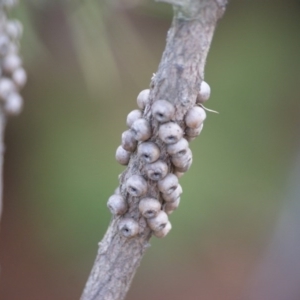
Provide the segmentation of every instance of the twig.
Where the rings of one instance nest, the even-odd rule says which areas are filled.
[[[181,0],[171,1],[167,0],[168,3],[174,4],[174,15],[173,22],[167,37],[167,44],[156,75],[152,78],[149,99],[150,103],[142,116],[150,122],[153,134],[151,140],[158,144],[161,150],[161,159],[169,160],[164,146],[158,138],[158,123],[152,120],[151,111],[152,103],[159,99],[166,99],[176,107],[175,121],[183,126],[183,117],[190,108],[194,106],[201,82],[204,76],[204,68],[207,55],[218,19],[223,15],[227,0]],[[132,175],[141,173],[141,166],[137,156],[134,152],[127,168],[120,177],[120,189],[121,193],[129,205],[129,211],[124,215],[138,221],[140,230],[138,235],[130,239],[126,238],[119,233],[118,226],[121,218],[114,216],[104,237],[99,246],[98,254],[82,296],[80,300],[121,300],[125,297],[135,273],[148,246],[151,233],[144,218],[139,213],[137,200],[126,192],[125,185],[126,180]],[[159,192],[156,184],[148,181],[148,193],[159,199]]]

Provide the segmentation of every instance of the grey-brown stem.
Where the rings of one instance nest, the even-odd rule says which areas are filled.
[[[151,117],[151,107],[153,102],[160,99],[169,100],[176,108],[175,120],[184,128],[183,118],[189,108],[195,105],[196,98],[204,75],[204,68],[207,55],[218,19],[223,15],[227,0],[163,0],[173,5],[174,15],[173,21],[167,37],[167,44],[157,72],[152,80],[150,88],[149,105],[147,105],[143,115],[151,124],[153,134],[150,140],[156,143],[161,149],[160,159],[165,161],[172,172],[172,167],[164,145],[157,137],[158,123]],[[124,299],[129,288],[134,275],[149,244],[151,233],[145,220],[138,211],[139,198],[130,196],[126,191],[125,184],[128,178],[134,174],[145,175],[143,164],[134,152],[127,168],[120,177],[120,192],[129,204],[129,211],[121,217],[113,217],[108,229],[99,246],[98,254],[83,293],[81,300],[120,300]],[[136,237],[126,238],[119,233],[118,224],[123,217],[131,217],[139,223],[140,231]],[[160,199],[157,183],[152,181],[148,181],[148,188],[147,197]]]
[[[1,219],[3,208],[3,172],[4,154],[5,149],[4,142],[4,134],[6,121],[6,117],[4,113],[3,112],[2,108],[0,108],[0,221]]]

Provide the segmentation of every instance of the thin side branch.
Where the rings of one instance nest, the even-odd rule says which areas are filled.
[[[200,85],[203,79],[205,62],[217,22],[224,12],[227,0],[175,0],[166,0],[174,5],[174,16],[172,25],[168,33],[166,49],[163,54],[158,70],[151,83],[149,99],[150,103],[144,111],[143,118],[147,119],[151,125],[153,134],[150,140],[156,143],[161,149],[160,159],[164,160],[172,171],[172,166],[167,155],[165,145],[158,139],[158,122],[151,117],[151,107],[155,100],[163,99],[173,103],[176,109],[175,121],[184,128],[183,118],[188,109],[194,106]],[[108,229],[103,239],[99,244],[98,254],[83,293],[81,300],[121,300],[125,297],[135,273],[148,246],[151,233],[144,218],[140,214],[138,208],[139,198],[130,196],[126,191],[125,183],[129,177],[135,174],[143,175],[143,166],[134,152],[127,168],[120,177],[120,192],[129,205],[129,211],[124,215],[138,221],[140,230],[138,235],[130,239],[126,238],[119,233],[118,227],[121,217],[113,217]],[[160,199],[160,195],[155,182],[148,181],[148,193],[152,198]]]

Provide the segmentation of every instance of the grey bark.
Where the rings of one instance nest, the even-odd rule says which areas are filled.
[[[0,111],[0,221],[1,219],[3,208],[3,172],[4,154],[5,147],[4,144],[4,134],[6,121],[6,117],[1,108]]]
[[[189,108],[195,105],[196,98],[199,88],[204,76],[204,66],[215,28],[218,20],[224,13],[227,0],[172,0],[166,2],[173,4],[174,14],[172,25],[168,33],[166,47],[156,74],[151,81],[150,90],[150,104],[146,107],[143,117],[150,122],[153,134],[150,140],[158,144],[161,150],[161,158],[167,162],[170,172],[172,167],[166,154],[165,147],[157,137],[158,123],[151,117],[151,106],[153,102],[159,99],[167,100],[174,104],[176,111],[175,120],[184,128],[183,118]],[[134,152],[127,169],[120,175],[120,191],[129,204],[129,209],[125,216],[132,218],[139,223],[140,231],[137,236],[129,239],[124,237],[119,233],[118,228],[120,217],[113,217],[105,236],[99,244],[99,250],[90,275],[80,300],[120,300],[124,299],[129,288],[134,275],[149,244],[151,233],[144,218],[140,214],[138,208],[139,198],[130,196],[126,191],[124,184],[129,177],[134,174],[144,175],[143,165]],[[159,192],[155,183],[148,181],[148,196],[159,199]]]

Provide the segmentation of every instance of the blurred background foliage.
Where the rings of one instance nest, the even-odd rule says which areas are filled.
[[[110,214],[106,207],[106,201],[118,184],[118,175],[123,169],[114,160],[115,150],[120,143],[120,135],[126,128],[125,119],[128,112],[136,107],[135,99],[140,90],[148,87],[152,73],[156,72],[165,44],[165,39],[172,17],[172,8],[168,5],[148,0],[65,1],[25,0],[11,13],[11,17],[20,19],[25,26],[21,49],[29,80],[24,90],[25,108],[20,116],[9,120],[6,133],[4,212],[1,222],[0,253],[1,268],[0,298],[5,300],[30,299],[56,300],[79,299],[97,251],[97,244],[105,232],[110,220]],[[153,239],[134,280],[127,299],[218,300],[240,299],[271,237],[283,207],[289,185],[288,178],[299,150],[300,10],[299,1],[286,0],[266,1],[255,0],[249,1],[232,0],[216,31],[206,66],[205,80],[212,86],[212,95],[207,107],[220,111],[219,115],[209,114],[202,135],[190,145],[195,158],[192,168],[181,180],[184,191],[179,209],[171,217],[173,229],[166,239],[160,240]]]

